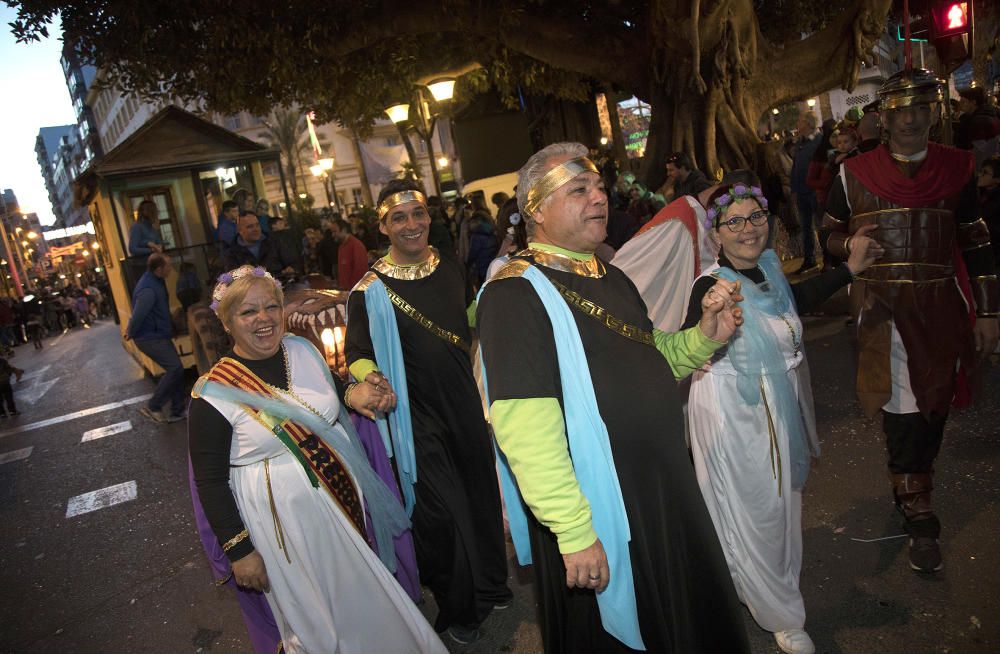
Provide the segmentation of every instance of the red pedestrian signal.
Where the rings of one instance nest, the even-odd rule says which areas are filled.
[[[942,38],[967,33],[969,29],[969,2],[947,2],[936,5],[933,10],[933,38]]]

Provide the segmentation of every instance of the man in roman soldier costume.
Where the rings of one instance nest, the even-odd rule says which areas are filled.
[[[478,626],[494,608],[505,608],[513,595],[508,587],[502,515],[491,443],[471,365],[470,315],[474,315],[473,292],[456,258],[442,255],[427,243],[431,220],[424,195],[412,180],[393,180],[383,188],[378,201],[379,230],[390,239],[390,251],[359,281],[349,296],[345,352],[352,375],[396,394],[396,407],[377,421],[395,465],[407,511],[411,514],[420,579],[434,594],[439,610],[435,627],[463,645],[478,639]]]
[[[1000,289],[989,244],[989,232],[978,211],[972,154],[928,141],[929,130],[938,117],[945,83],[927,70],[913,69],[894,74],[879,90],[879,102],[888,143],[843,162],[831,190],[824,222],[826,248],[835,256],[847,258],[853,236],[863,225],[878,224],[872,235],[885,251],[885,257],[855,279],[850,292],[858,331],[859,355],[857,390],[864,412],[870,417],[882,412],[894,498],[909,536],[909,562],[917,572],[937,572],[942,566],[939,544],[940,522],[930,507],[934,466],[961,367],[969,370],[978,356],[988,356],[997,344]]]

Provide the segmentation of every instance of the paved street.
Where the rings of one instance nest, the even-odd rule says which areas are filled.
[[[186,478],[185,424],[154,425],[138,414],[138,406],[154,386],[119,345],[117,326],[105,321],[86,331],[78,330],[47,340],[43,351],[21,346],[12,362],[28,374],[14,389],[21,416],[0,421],[0,522],[5,524],[0,549],[0,652],[246,652],[249,644],[234,598],[214,587],[194,528]],[[994,369],[986,379],[987,399],[975,409],[955,414],[939,460],[935,502],[944,526],[946,570],[934,577],[919,577],[907,569],[903,539],[862,542],[901,534],[884,472],[880,425],[861,419],[853,393],[853,348],[842,318],[812,318],[807,325],[807,337],[824,457],[811,476],[804,508],[805,551],[802,581],[810,631],[821,653],[943,652],[970,654],[1000,651],[1000,550],[995,539],[1000,517],[1000,455],[997,444],[1000,421],[1000,374]],[[483,626],[484,639],[467,652],[540,652],[529,572],[511,567],[517,597],[511,609],[492,615]],[[772,639],[746,618],[756,653],[777,652]]]

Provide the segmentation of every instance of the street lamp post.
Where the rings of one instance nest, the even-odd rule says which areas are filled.
[[[441,187],[437,163],[434,152],[432,139],[434,131],[440,112],[435,113],[431,111],[429,102],[425,95],[425,87],[430,93],[436,105],[440,105],[451,100],[453,96],[455,79],[446,78],[429,83],[426,87],[417,84],[415,89],[416,111],[411,111],[412,107],[406,103],[394,105],[385,110],[390,119],[398,125],[408,120],[412,128],[425,143],[436,194],[441,197]],[[410,113],[415,113],[416,120],[410,120]],[[412,162],[415,167],[417,162]]]
[[[310,167],[310,172],[316,177],[322,181],[327,200],[327,205],[333,207],[336,213],[340,213],[339,197],[337,194],[333,170],[335,162],[334,158],[330,157],[326,157],[318,160],[318,162]]]

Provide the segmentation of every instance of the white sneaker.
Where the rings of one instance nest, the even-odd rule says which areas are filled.
[[[815,646],[808,634],[802,629],[791,629],[789,630],[775,632],[774,636],[778,646],[781,650],[787,654],[815,654]]]

